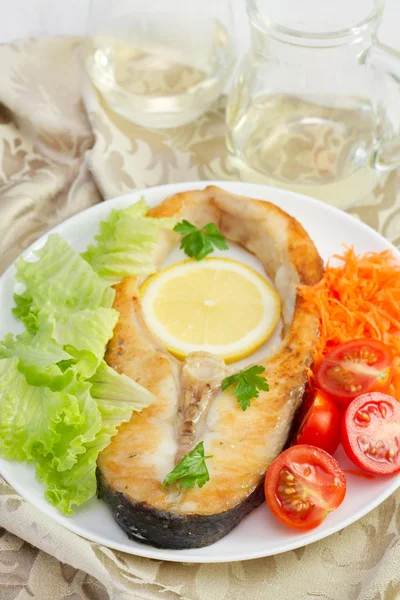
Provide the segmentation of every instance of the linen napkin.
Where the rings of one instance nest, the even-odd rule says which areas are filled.
[[[87,81],[82,81],[79,57],[80,38],[57,38],[43,40],[25,40],[0,47],[0,272],[40,235],[61,221],[91,205],[135,189],[166,183],[204,179],[238,179],[238,174],[229,169],[225,149],[224,100],[196,122],[173,130],[145,130],[110,112]],[[400,600],[400,490],[360,521],[340,532],[312,545],[274,557],[230,564],[198,565],[171,563],[132,556],[90,542],[57,525],[16,494],[0,477],[0,600],[59,600],[63,599],[118,600],[241,600],[246,597],[255,600]],[[400,245],[400,174],[394,173],[350,212],[381,232],[395,244]]]

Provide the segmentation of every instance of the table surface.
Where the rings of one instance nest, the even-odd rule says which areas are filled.
[[[69,0],[65,3],[58,0],[7,0],[0,0],[0,43],[31,36],[71,34],[78,35],[84,35],[86,31],[88,12],[91,0]],[[381,41],[400,50],[400,37],[398,33],[400,24],[400,0],[387,0],[379,35]],[[245,0],[232,0],[236,23],[241,24],[247,20],[244,14]],[[241,50],[244,51],[248,44],[248,28],[241,25],[236,28]],[[216,0],[202,0],[202,2],[213,2]]]

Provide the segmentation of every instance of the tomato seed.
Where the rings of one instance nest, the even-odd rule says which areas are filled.
[[[358,436],[357,440],[361,450],[364,452],[369,448],[369,446],[370,440],[368,436],[364,435],[360,436]]]
[[[368,422],[371,420],[369,415],[365,412],[358,411],[357,413],[357,417],[362,420]]]

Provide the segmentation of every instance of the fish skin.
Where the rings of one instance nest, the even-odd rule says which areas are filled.
[[[262,483],[246,499],[235,507],[223,513],[212,515],[189,515],[185,516],[155,509],[151,505],[144,503],[136,503],[128,496],[112,489],[99,469],[97,471],[98,497],[105,501],[109,506],[117,523],[130,539],[162,549],[174,549],[179,550],[205,547],[220,540],[236,527],[242,519],[256,508],[264,501],[264,492]]]
[[[181,193],[171,197],[149,212],[152,217],[173,216],[187,220],[200,227],[212,220],[228,239],[240,244],[258,256],[270,278],[274,281],[282,300],[284,338],[276,353],[262,361],[270,388],[269,392],[262,391],[246,411],[242,411],[231,389],[220,392],[220,381],[235,371],[234,367],[217,368],[208,399],[203,403],[204,382],[191,381],[188,395],[184,374],[193,355],[182,364],[164,350],[148,330],[142,317],[138,289],[141,280],[129,278],[117,286],[114,306],[121,314],[106,353],[106,360],[114,369],[131,377],[156,395],[156,403],[139,413],[134,413],[129,423],[122,424],[118,433],[98,458],[99,495],[110,504],[114,517],[130,538],[164,548],[193,548],[207,545],[221,538],[262,501],[262,484],[267,468],[284,447],[295,415],[302,401],[313,349],[318,336],[319,316],[310,312],[293,284],[315,285],[323,274],[322,260],[308,235],[298,222],[273,204],[233,195],[210,185],[205,190]],[[176,485],[164,488],[163,481],[182,455],[182,449],[191,449],[201,439],[204,443],[205,453],[214,457],[207,462],[211,480],[202,487],[179,491]],[[172,233],[163,243],[157,257],[160,264],[179,239]],[[182,411],[191,405],[187,427],[182,427]],[[190,398],[199,398],[199,416],[191,403]]]

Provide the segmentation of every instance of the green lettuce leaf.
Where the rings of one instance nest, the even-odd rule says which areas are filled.
[[[71,394],[77,401],[80,414],[80,420],[79,425],[62,423],[58,424],[56,430],[59,435],[59,438],[53,449],[51,456],[41,457],[37,456],[37,473],[39,478],[46,482],[47,474],[53,471],[62,472],[70,470],[79,460],[79,456],[87,453],[86,444],[94,441],[102,426],[101,415],[96,402],[90,393],[91,384],[73,379],[65,390],[65,393]]]
[[[73,508],[89,500],[96,492],[96,463],[98,454],[107,446],[121,423],[130,419],[133,410],[141,410],[153,402],[153,395],[129,378],[119,374],[102,362],[91,382],[80,381],[76,378],[69,382],[63,391],[53,391],[46,387],[31,387],[18,369],[18,358],[0,359],[0,452],[8,459],[35,463],[37,476],[47,487],[45,494],[48,500],[65,514],[72,514]]]
[[[100,224],[100,232],[95,238],[97,244],[89,246],[82,256],[93,268],[103,281],[110,285],[117,283],[126,276],[153,273],[155,269],[152,258],[152,253],[157,243],[158,233],[161,228],[172,229],[176,221],[170,218],[154,219],[145,216],[148,208],[143,198],[138,202],[122,210],[113,210],[108,218]]]
[[[48,388],[30,386],[18,369],[18,358],[10,358],[0,360],[0,450],[3,456],[8,459],[32,461],[38,456],[46,457],[51,454],[60,437],[57,427],[79,426],[82,422],[82,417],[76,397],[65,392],[54,392]]]
[[[39,329],[35,335],[25,332],[15,337],[8,333],[0,343],[0,358],[19,357],[19,369],[25,376],[30,385],[39,386],[47,386],[55,391],[63,389],[76,375],[80,375],[83,379],[88,379],[94,375],[104,355],[106,345],[111,336],[118,317],[116,310],[99,308],[92,311],[87,309],[71,315],[67,323],[58,323],[53,316],[43,310],[39,312]]]
[[[42,312],[37,314],[37,332],[33,334],[27,331],[15,336],[9,332],[0,343],[0,358],[6,358],[15,357],[19,358],[21,367],[36,367],[45,368],[64,360],[71,359],[70,355],[51,337],[53,328],[48,321],[48,315]]]
[[[54,322],[54,330],[52,335],[55,341],[61,346],[71,346],[77,350],[91,352],[96,358],[103,359],[106,344],[112,336],[114,327],[118,321],[119,315],[117,311],[111,308],[98,308],[93,310],[86,309],[71,315],[65,323]]]
[[[19,370],[25,377],[28,384],[33,386],[40,387],[44,386],[49,388],[53,391],[63,391],[76,377],[76,372],[71,368],[64,370],[59,366],[63,362],[44,368],[35,365],[25,366],[19,365]],[[65,362],[76,364],[74,360]]]
[[[37,330],[36,334],[25,332],[15,337],[8,333],[0,343],[0,358],[7,358],[15,356],[19,358],[19,369],[27,376],[28,382],[32,385],[46,385],[50,387],[59,389],[60,383],[69,375],[63,375],[69,367],[74,367],[74,371],[86,379],[92,377],[96,371],[104,355],[106,345],[112,336],[114,328],[118,320],[118,312],[111,308],[86,309],[71,314],[66,321],[57,321],[54,315],[43,309],[37,314]]]
[[[71,346],[64,346],[73,359],[64,363],[59,363],[60,367],[66,368],[66,372],[72,369],[72,371],[84,380],[87,380],[94,375],[100,363],[100,359],[91,352],[84,350],[81,351]]]
[[[112,306],[115,292],[106,286],[85,260],[68,245],[59,235],[55,234],[49,236],[45,245],[35,253],[38,260],[30,263],[21,257],[17,262],[17,279],[26,285],[28,297],[25,294],[25,300],[32,296],[32,303],[35,309],[44,309],[49,313],[53,314],[57,320],[67,320],[69,316],[75,312],[87,309],[95,309],[101,307],[108,308]],[[26,314],[20,309],[20,313],[26,318]]]
[[[96,464],[98,453],[106,447],[122,422],[130,419],[133,410],[140,411],[152,402],[154,395],[129,378],[114,371],[103,360],[105,349],[118,319],[118,312],[111,308],[115,293],[96,273],[87,261],[71,249],[59,235],[50,235],[44,247],[36,252],[36,261],[30,262],[21,258],[17,263],[17,278],[26,288],[22,294],[16,294],[14,314],[25,324],[26,331],[18,335],[8,334],[0,343],[0,452],[8,459],[34,463],[37,476],[47,488],[46,496],[58,509],[67,514],[96,494]],[[142,202],[128,209],[121,224],[121,211],[116,211],[105,224],[100,235],[101,243],[94,252],[98,265],[103,260],[99,257],[104,252],[104,262],[118,278],[135,269],[152,268],[150,254],[155,245],[161,221],[149,219],[144,216],[147,209]],[[123,268],[114,268],[124,253]]]
[[[33,297],[26,291],[22,294],[14,294],[14,299],[16,306],[12,310],[14,316],[18,318],[22,321],[26,328],[28,332],[32,333],[36,333],[39,327],[38,315],[39,309],[33,305]]]
[[[96,494],[96,463],[98,455],[110,442],[112,436],[116,434],[118,428],[121,423],[130,419],[133,410],[139,411],[148,406],[153,401],[154,397],[150,392],[126,376],[118,374],[103,361],[92,380],[91,396],[96,405],[100,416],[101,428],[97,431],[95,436],[84,444],[85,449],[84,453],[76,453],[77,459],[74,465],[69,470],[61,470],[48,465],[43,460],[38,468],[39,477],[47,485],[46,499],[66,515],[72,514],[74,507],[85,503]]]
[[[103,421],[103,425],[106,429],[109,435],[115,435],[117,428],[122,420],[126,420],[128,406],[131,410],[140,411],[150,405],[154,399],[154,395],[145,388],[128,377],[124,374],[120,374],[106,364],[103,359],[96,373],[90,380],[92,385],[91,390],[91,395],[96,399]]]
[[[86,309],[72,314],[65,323],[56,321],[53,315],[47,315],[48,335],[59,348],[63,348],[64,356],[56,361],[59,368],[64,372],[71,368],[84,379],[92,377],[98,368],[105,352],[106,345],[113,335],[113,331],[119,317],[118,312],[110,308],[98,308],[93,310]]]

